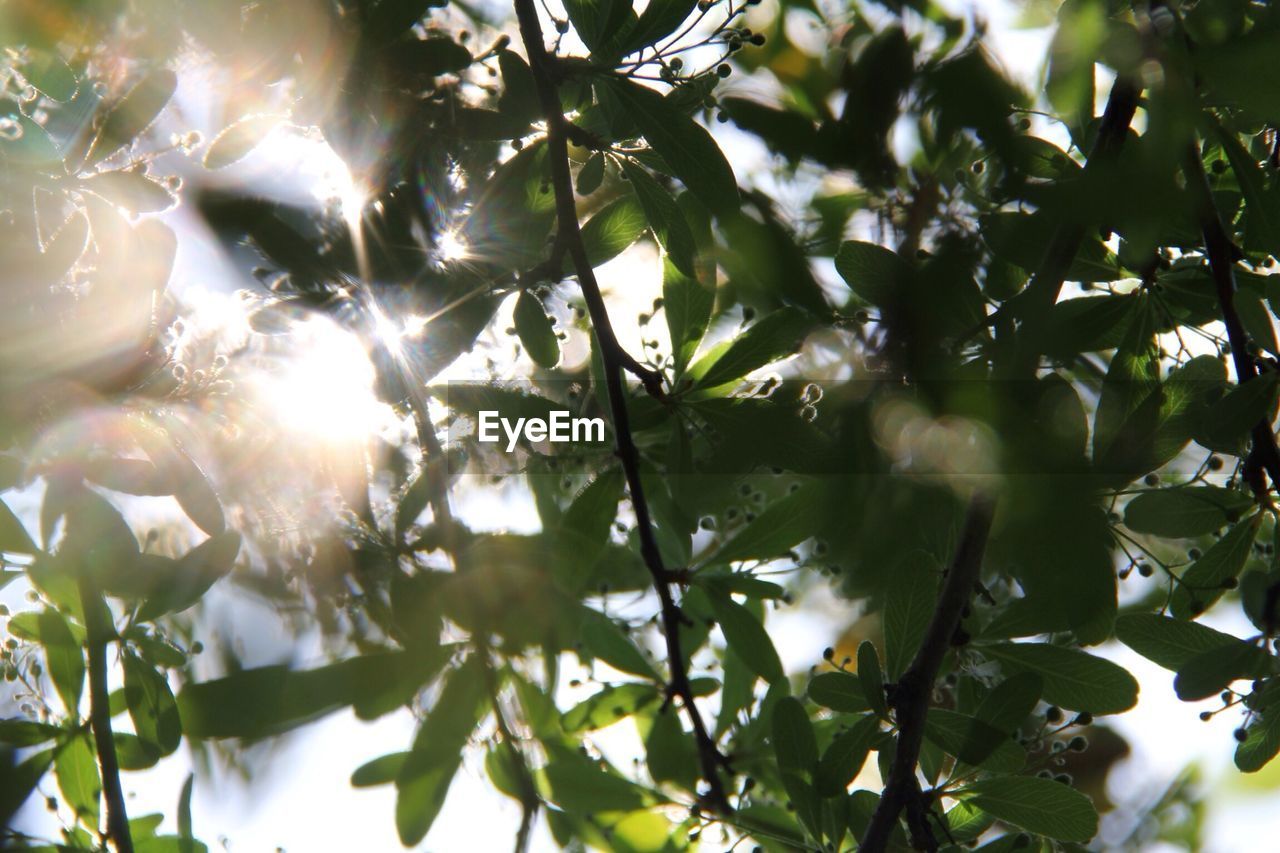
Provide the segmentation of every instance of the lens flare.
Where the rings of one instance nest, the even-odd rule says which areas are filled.
[[[457,230],[448,230],[441,235],[437,244],[437,248],[441,261],[447,263],[462,261],[470,257],[470,248],[464,237]]]

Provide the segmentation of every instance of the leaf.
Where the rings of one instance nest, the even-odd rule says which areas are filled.
[[[1006,734],[1014,733],[1034,710],[1043,692],[1043,681],[1037,674],[1025,672],[1008,678],[995,687],[981,702],[975,714],[977,719]]]
[[[0,744],[5,744],[16,747],[24,747],[35,746],[60,737],[66,734],[66,730],[60,726],[23,719],[5,719],[0,721]]]
[[[479,721],[485,703],[488,662],[477,655],[469,658],[447,676],[442,690],[436,702],[419,727],[412,748],[396,778],[396,826],[402,843],[407,847],[416,845],[426,834],[440,811],[468,740]]]
[[[1275,409],[1280,373],[1267,371],[1230,389],[1223,397],[1203,412],[1193,434],[1196,441],[1208,449],[1242,455],[1241,447],[1253,427],[1261,422],[1270,422]]]
[[[637,241],[646,230],[647,224],[644,211],[637,199],[630,196],[624,196],[611,202],[596,213],[582,226],[582,238],[588,259],[593,267],[599,266],[616,257]]]
[[[1104,380],[1094,419],[1093,436],[1093,455],[1096,466],[1102,467],[1106,462],[1117,458],[1126,460],[1133,455],[1132,445],[1148,446],[1156,429],[1158,406],[1154,411],[1147,401],[1154,398],[1159,390],[1156,353],[1153,335],[1153,307],[1147,298],[1141,297],[1131,303],[1131,317],[1125,336],[1112,358]]]
[[[933,613],[940,571],[937,561],[926,551],[914,551],[905,556],[890,575],[883,613],[883,625],[885,644],[885,668],[888,679],[895,682],[904,673],[922,642]]]
[[[766,315],[739,335],[723,353],[706,365],[702,359],[689,370],[697,379],[697,388],[713,388],[741,378],[757,368],[772,364],[796,352],[813,327],[813,321],[798,309],[783,308]]]
[[[594,761],[574,751],[560,749],[555,751],[545,769],[546,780],[549,787],[551,800],[565,810],[586,815],[610,811],[629,811],[643,807],[647,800],[640,788],[621,776],[604,769]]]
[[[153,620],[166,614],[180,612],[196,604],[215,583],[230,572],[240,549],[241,537],[237,531],[228,531],[211,537],[192,549],[178,561],[177,572],[146,601],[138,611],[136,619],[141,622]]]
[[[166,676],[132,653],[126,652],[123,656],[125,696],[136,733],[143,740],[158,747],[162,755],[167,755],[176,750],[181,741],[182,725],[176,701],[171,691]]]
[[[810,774],[817,769],[819,758],[817,743],[813,728],[803,704],[793,697],[785,696],[776,702],[772,710],[771,733],[773,748],[779,769],[784,773],[791,772]]]
[[[79,88],[75,73],[56,51],[28,49],[29,60],[22,66],[22,72],[28,83],[40,92],[53,100],[65,103],[73,98]]]
[[[1238,769],[1246,773],[1257,772],[1273,759],[1280,750],[1280,705],[1273,704],[1261,712],[1246,729],[1246,740],[1237,746],[1234,756],[1234,761]]]
[[[972,782],[963,791],[964,801],[999,819],[1031,832],[1062,841],[1082,843],[1092,838],[1098,830],[1098,815],[1089,799],[1069,786],[1053,780],[1026,776],[998,776]]]
[[[605,164],[604,155],[600,152],[593,152],[577,173],[576,184],[576,192],[582,196],[587,196],[595,192],[600,186],[603,180],[605,172]]]
[[[352,773],[350,781],[353,787],[361,788],[377,786],[394,782],[402,768],[409,752],[401,751],[384,755],[363,764]]]
[[[1120,616],[1116,622],[1116,638],[1134,651],[1164,668],[1173,671],[1180,670],[1201,653],[1239,642],[1237,638],[1202,624],[1152,613],[1133,613]]]
[[[1170,601],[1170,612],[1181,620],[1193,618],[1206,610],[1225,593],[1224,582],[1238,577],[1248,560],[1262,517],[1260,513],[1237,523],[1182,574],[1180,582],[1175,585]]]
[[[856,659],[857,665],[857,676],[861,683],[863,694],[870,707],[882,719],[889,719],[884,689],[883,676],[878,656],[874,644],[870,641],[863,641],[859,646]]]
[[[608,41],[618,33],[628,29],[628,22],[635,22],[631,0],[567,0],[563,5],[575,30],[582,41],[593,53],[605,47]]]
[[[533,361],[540,366],[548,368],[554,367],[560,358],[559,342],[545,309],[540,301],[530,291],[522,291],[518,298],[513,316],[515,327],[521,342]]]
[[[927,739],[963,763],[994,772],[1019,772],[1027,763],[1027,752],[1005,732],[972,716],[940,708],[930,708],[926,720],[925,735]]]
[[[914,274],[911,265],[894,251],[875,244],[859,241],[847,241],[841,244],[835,256],[836,270],[854,293],[870,304],[883,307],[894,303],[896,295],[901,294],[901,287]]]
[[[161,212],[173,207],[177,202],[176,196],[162,184],[141,173],[130,170],[115,170],[95,175],[83,181],[82,187],[135,214]]]
[[[651,664],[613,619],[589,607],[583,607],[582,642],[587,651],[620,671],[658,680],[659,676]]]
[[[45,648],[48,672],[69,715],[73,718],[78,718],[79,702],[83,687],[85,671],[84,657],[81,647],[63,615],[55,609],[47,608],[36,616],[40,641]],[[12,632],[13,626],[12,619],[9,627]]]
[[[1131,500],[1125,507],[1124,518],[1126,526],[1137,532],[1167,537],[1188,538],[1211,533],[1234,521],[1253,504],[1253,500],[1243,492],[1212,486],[1191,486],[1176,488],[1166,488],[1144,492]]]
[[[1254,291],[1242,288],[1236,291],[1234,304],[1243,326],[1250,339],[1268,353],[1276,355],[1280,352],[1270,314],[1263,302],[1261,295]],[[1280,247],[1280,233],[1272,244]],[[1280,221],[1274,226],[1280,232]],[[1250,210],[1250,222],[1254,212]]]
[[[1138,684],[1131,674],[1116,664],[1076,649],[1041,643],[999,643],[979,647],[984,655],[1005,665],[1007,673],[1033,672],[1043,679],[1043,698],[1046,702],[1080,711],[1087,711],[1096,715],[1118,713],[1133,707],[1137,700]]]
[[[849,728],[835,737],[823,753],[815,775],[815,787],[820,795],[829,797],[843,793],[862,768],[869,752],[878,739],[880,732],[878,718],[869,714],[862,717]]]
[[[0,551],[11,553],[34,555],[39,550],[20,521],[4,502],[0,501]]]
[[[1217,136],[1238,183],[1245,202],[1244,234],[1244,250],[1250,252],[1260,251],[1270,253],[1280,251],[1280,219],[1276,218],[1265,189],[1266,175],[1234,133],[1215,121]],[[1271,348],[1275,346],[1274,334],[1270,334]],[[1258,344],[1265,346],[1267,341],[1254,338]]]
[[[750,521],[712,555],[700,561],[702,565],[724,564],[745,560],[768,559],[785,554],[789,549],[817,533],[825,515],[821,510],[828,494],[821,484],[811,483],[779,499]]]
[[[92,827],[97,827],[99,812],[99,799],[102,787],[95,753],[91,745],[89,732],[81,732],[70,738],[58,748],[54,763],[54,770],[59,789],[68,805],[79,820]]]
[[[215,170],[224,168],[246,157],[284,120],[283,116],[276,114],[263,114],[243,117],[230,125],[217,134],[207,148],[202,161],[206,169]]]
[[[504,87],[499,103],[500,111],[526,121],[534,120],[538,115],[538,96],[532,71],[523,58],[511,50],[503,49],[498,52],[498,60]]]
[[[610,79],[608,86],[646,140],[671,168],[675,175],[717,215],[725,214],[737,208],[739,201],[738,189],[732,168],[711,135],[691,118],[673,107],[657,92],[628,81]]]
[[[643,211],[655,239],[666,253],[679,271],[686,276],[695,277],[694,262],[695,247],[693,234],[685,217],[674,197],[643,168],[626,159],[621,159],[622,173],[627,177]]]
[[[203,848],[203,844],[197,844],[193,837],[193,825],[191,809],[191,803],[194,786],[194,773],[189,773],[184,781],[179,797],[177,813],[177,819],[179,847],[179,853],[195,853],[196,846]]]
[[[785,682],[785,674],[781,661],[769,635],[760,621],[751,611],[725,594],[710,594],[709,598],[712,609],[729,646],[751,670],[769,683]]]
[[[820,706],[842,713],[858,713],[869,710],[870,706],[859,678],[855,675],[844,672],[825,672],[814,676],[809,683],[808,698]]]
[[[88,167],[96,164],[130,143],[148,128],[171,99],[177,87],[177,76],[171,69],[162,68],[151,71],[144,75],[104,117],[87,154],[84,166]]]
[[[567,732],[592,731],[612,725],[659,701],[661,695],[653,684],[626,683],[606,687],[566,711],[561,718],[562,727]]]
[[[1195,701],[1217,695],[1235,680],[1263,678],[1271,672],[1272,658],[1265,650],[1233,638],[1229,643],[1201,652],[1189,658],[1178,670],[1174,683],[1175,692],[1182,701]]]
[[[650,0],[636,22],[624,32],[617,52],[622,57],[652,45],[671,34],[687,19],[697,4],[697,0]]]

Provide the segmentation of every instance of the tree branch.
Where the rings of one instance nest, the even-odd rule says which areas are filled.
[[[976,493],[970,501],[960,541],[947,573],[925,636],[914,659],[892,690],[889,699],[899,730],[893,763],[879,802],[859,847],[860,853],[880,853],[885,850],[900,813],[906,810],[914,847],[936,851],[937,846],[927,823],[928,805],[920,789],[916,774],[931,695],[939,670],[961,620],[962,612],[977,585],[994,509],[992,501],[982,493]]]
[[[1043,332],[1049,310],[1056,303],[1071,265],[1085,236],[1086,228],[1082,223],[1064,220],[1055,229],[1038,268],[1022,293],[1009,304],[1016,305],[1015,312],[1023,321],[1023,328],[1019,338],[1015,375],[1021,377],[1035,372],[1041,352],[1039,347],[1045,339]],[[1136,110],[1141,89],[1132,79],[1121,76],[1113,83],[1096,138],[1085,165],[1082,181],[1097,170],[1098,164],[1114,160],[1122,146]]]
[[[1231,348],[1237,382],[1241,384],[1258,376],[1257,367],[1248,349],[1249,339],[1234,303],[1236,288],[1234,269],[1237,250],[1220,217],[1204,170],[1198,143],[1193,141],[1188,148],[1183,165],[1183,171],[1201,229],[1219,305]],[[1253,427],[1251,447],[1246,467],[1256,471],[1259,466],[1267,472],[1273,484],[1280,486],[1280,454],[1270,424],[1264,419]],[[1265,481],[1250,483],[1260,501],[1267,501]]]
[[[651,396],[664,397],[660,374],[639,364],[620,344],[615,335],[580,233],[566,143],[567,124],[554,79],[552,59],[546,50],[534,0],[515,0],[515,9],[547,127],[547,144],[559,233],[567,245],[568,254],[576,270],[603,361],[605,382],[616,440],[616,451],[621,463],[636,518],[641,554],[660,600],[662,626],[670,668],[669,695],[679,698],[690,720],[698,750],[702,776],[710,787],[705,799],[712,808],[725,814],[731,810],[719,773],[724,761],[695,704],[680,640],[681,612],[673,597],[669,574],[663,565],[641,479],[638,452],[631,431],[622,374],[624,370],[637,376]]]
[[[94,739],[101,776],[103,798],[105,802],[106,836],[113,841],[118,853],[134,853],[111,725],[106,649],[114,634],[114,629],[102,617],[103,600],[90,579],[82,575],[79,581],[79,592],[84,613],[87,642],[88,675],[90,703],[90,724]]]

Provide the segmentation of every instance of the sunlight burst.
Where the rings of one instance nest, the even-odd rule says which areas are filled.
[[[467,259],[470,255],[470,248],[466,241],[457,230],[450,229],[441,234],[437,246],[440,259],[446,263],[461,261]]]

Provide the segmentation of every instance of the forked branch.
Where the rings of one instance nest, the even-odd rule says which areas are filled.
[[[719,773],[725,762],[708,730],[695,703],[680,640],[682,615],[671,590],[671,576],[662,561],[640,475],[639,455],[631,430],[622,375],[624,370],[637,376],[651,396],[663,397],[661,374],[638,363],[619,343],[614,332],[580,232],[566,142],[569,130],[555,82],[552,58],[546,50],[534,0],[515,0],[515,9],[547,128],[546,141],[557,215],[558,241],[563,241],[578,278],[601,355],[616,444],[636,519],[641,553],[660,601],[662,626],[670,669],[669,694],[679,700],[690,720],[698,750],[701,773],[708,786],[707,805],[723,814],[731,810]]]

